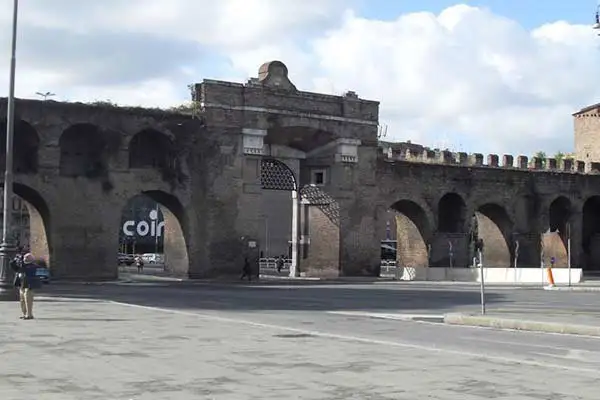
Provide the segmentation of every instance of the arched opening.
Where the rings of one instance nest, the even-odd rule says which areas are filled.
[[[293,214],[293,201],[298,189],[296,175],[291,168],[299,168],[299,163],[295,163],[296,160],[281,160],[273,158],[261,158],[258,166],[260,181],[262,191],[261,196],[260,212],[263,225],[258,236],[259,245],[257,249],[258,254],[249,254],[251,258],[258,257],[259,273],[265,275],[286,275],[290,273],[293,255],[292,243],[294,227]],[[246,167],[250,170],[256,159],[247,159]],[[283,267],[278,266],[279,259],[283,259]],[[295,229],[298,230],[297,221]],[[290,162],[291,166],[286,163]]]
[[[567,233],[567,229],[569,221],[571,214],[571,203],[569,199],[565,197],[561,196],[552,202],[549,208],[549,228],[551,232],[555,232],[559,234],[560,238],[566,243]]]
[[[438,231],[445,233],[460,233],[465,229],[466,205],[461,196],[455,193],[446,193],[440,200],[438,204]]]
[[[189,269],[189,261],[186,237],[185,214],[183,207],[176,197],[161,191],[148,191],[130,198],[122,212],[121,223],[119,229],[118,263],[122,274],[141,273],[145,274],[187,276]],[[143,268],[138,269],[135,262],[135,257],[140,257],[143,261]]]
[[[395,254],[396,266],[409,267],[425,267],[429,266],[429,248],[428,243],[431,238],[431,229],[429,225],[425,211],[417,203],[407,200],[400,200],[393,204],[390,208],[395,224],[395,232],[396,250]],[[387,243],[382,241],[382,258],[391,255],[389,251],[391,246]],[[392,237],[389,226],[393,225],[389,223],[386,227],[386,236]]]
[[[512,234],[512,223],[505,209],[497,204],[489,203],[479,207],[475,213],[475,218],[471,240],[471,249],[474,253],[474,239],[482,239],[484,244],[483,253],[484,265],[487,267],[497,267],[506,268],[511,266],[513,258],[512,246],[511,242]],[[472,254],[471,258],[476,255]]]
[[[38,192],[27,186],[17,183],[13,185],[14,195],[9,206],[11,213],[11,218],[9,230],[12,242],[17,248],[18,252],[31,252],[34,256],[37,263],[43,266],[51,267],[51,251],[49,234],[50,216],[49,209],[45,201]],[[2,204],[3,196],[3,186],[0,192],[0,204]],[[0,213],[0,226],[3,224],[2,217]]]
[[[571,203],[569,199],[561,195],[551,203],[548,211],[549,223],[549,232],[544,234],[542,238],[544,261],[546,265],[550,265],[553,256],[555,260],[555,267],[568,267],[567,237],[568,238],[569,221],[571,214]]]
[[[16,120],[14,128],[13,157],[13,166],[15,174],[35,174],[38,170],[38,155],[40,143],[40,139],[36,130],[29,124],[22,120]],[[5,167],[6,139],[6,119],[0,122],[0,170],[4,171]]]
[[[600,271],[600,196],[592,196],[584,203],[582,219],[583,223],[582,232],[583,262],[583,268],[587,271],[592,271],[596,272]]]
[[[153,129],[146,129],[134,135],[129,144],[129,168],[146,168],[151,169],[166,170],[174,168],[173,141],[166,135]]]
[[[85,123],[73,125],[65,130],[61,136],[59,141],[60,153],[59,171],[61,176],[70,177],[77,177],[96,178],[106,176],[108,172],[105,152],[107,145],[102,133],[95,125]]]

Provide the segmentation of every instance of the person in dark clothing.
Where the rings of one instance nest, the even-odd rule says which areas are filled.
[[[143,272],[144,262],[141,256],[137,255],[139,256],[136,256],[135,261],[137,268],[138,273],[142,273]]]
[[[17,256],[11,263],[11,266],[15,273],[14,286],[19,289],[19,295],[22,314],[21,319],[28,320],[34,319],[33,314],[34,291],[41,287],[41,282],[36,273],[39,267],[35,262],[33,255],[30,252],[21,257]]]
[[[239,278],[243,280],[246,277],[248,277],[248,280],[251,281],[251,268],[250,263],[247,256],[244,259],[244,263],[241,277]]]
[[[284,265],[284,256],[282,255],[277,259],[276,264],[278,274],[279,272],[280,274]]]

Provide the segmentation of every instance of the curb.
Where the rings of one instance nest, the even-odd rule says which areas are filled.
[[[452,314],[445,314],[443,320],[444,323],[450,325],[485,327],[499,329],[519,330],[526,331],[546,333],[568,334],[600,337],[600,327],[588,325],[584,325],[526,320],[502,318],[482,315]]]
[[[364,317],[374,319],[380,319],[402,321],[419,322],[440,323],[444,322],[444,315],[416,314],[408,314],[386,313],[367,312],[357,311],[329,311],[326,313],[330,314],[353,317]]]
[[[598,286],[574,286],[568,287],[570,286],[558,286],[550,287],[546,286],[543,290],[554,291],[567,291],[588,292],[600,292],[600,287]]]

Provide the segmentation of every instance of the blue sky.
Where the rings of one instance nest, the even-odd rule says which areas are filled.
[[[427,11],[438,13],[446,8],[459,3],[467,4],[473,6],[487,8],[496,14],[502,15],[518,21],[526,28],[533,28],[548,22],[559,20],[566,20],[575,24],[592,24],[594,20],[594,15],[597,5],[596,1],[590,0],[497,0],[478,1],[468,0],[461,1],[439,0],[412,1],[398,0],[361,0],[357,8],[361,15],[367,18],[373,18],[386,20],[395,19],[398,15],[410,12]]]

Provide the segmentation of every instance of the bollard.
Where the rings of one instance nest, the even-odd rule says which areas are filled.
[[[551,257],[550,267],[546,269],[548,284],[549,287],[553,287],[556,285],[555,284],[552,271],[552,267],[554,266],[555,262],[555,257]]]
[[[549,284],[548,286],[550,287],[554,287],[555,285],[555,283],[553,277],[552,268],[548,268],[546,269],[547,273],[547,277]]]

